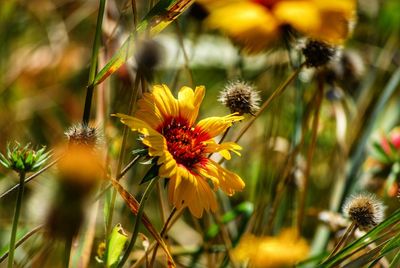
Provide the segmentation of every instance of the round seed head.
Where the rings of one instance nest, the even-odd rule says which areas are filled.
[[[336,54],[337,50],[337,48],[325,42],[314,40],[309,39],[306,43],[305,46],[302,50],[302,52],[306,59],[305,63],[307,67],[318,67],[322,66],[326,64],[332,60]]]
[[[70,145],[85,145],[83,146],[93,147],[97,145],[99,141],[99,137],[97,129],[93,127],[91,127],[85,124],[79,124],[69,128],[65,133],[69,141]]]
[[[346,216],[356,223],[358,227],[362,230],[367,230],[374,227],[380,223],[383,219],[384,215],[384,209],[383,205],[374,195],[370,194],[360,194],[360,195],[349,198],[344,206],[344,212]]]
[[[255,90],[252,86],[245,82],[241,81],[236,81],[228,84],[221,92],[219,97],[219,101],[231,110],[232,113],[236,112],[240,114],[240,115],[245,114],[250,114],[254,115],[259,109],[259,105],[260,99],[259,92]]]

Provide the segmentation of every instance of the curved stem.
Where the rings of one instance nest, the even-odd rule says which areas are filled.
[[[254,122],[260,115],[263,111],[264,112],[271,102],[277,97],[281,95],[288,86],[297,76],[302,69],[305,64],[303,64],[305,63],[301,64],[299,68],[292,73],[279,87],[275,89],[275,90],[270,96],[262,105],[259,110],[255,115],[255,116],[250,119],[247,123],[241,130],[238,135],[233,142],[237,143],[250,127]]]
[[[18,224],[20,213],[21,208],[24,189],[25,171],[24,173],[23,171],[19,173],[20,180],[20,184],[18,192],[15,210],[12,226],[12,230],[10,239],[9,252],[8,264],[8,268],[12,268],[13,267],[16,238]]]
[[[316,101],[313,119],[312,123],[311,138],[311,144],[307,154],[307,159],[306,166],[304,174],[304,183],[302,191],[300,191],[299,204],[299,209],[297,217],[297,226],[298,234],[301,234],[302,225],[304,218],[306,202],[308,188],[309,186],[309,179],[312,165],[312,161],[314,154],[316,146],[318,130],[319,122],[319,116],[323,98],[324,94],[324,83],[323,79],[318,79],[318,86],[316,94]]]
[[[58,157],[52,162],[38,171],[27,178],[24,182],[25,185],[27,183],[38,176],[51,167],[58,162],[61,157]],[[20,187],[20,183],[19,183],[14,186],[0,195],[0,199],[7,195],[15,190]]]
[[[158,178],[154,178],[149,184],[146,189],[141,199],[137,215],[135,221],[131,239],[122,259],[121,260],[118,264],[118,268],[121,268],[127,260],[135,244],[139,231],[140,224],[144,210],[145,204],[149,197],[152,190],[157,183],[158,182]]]
[[[16,242],[15,247],[16,248],[17,248],[26,241],[33,235],[43,229],[44,225],[39,225],[24,235],[21,239]],[[6,251],[0,258],[0,263],[4,261],[9,255],[9,251]]]
[[[117,174],[120,174],[120,172],[122,168],[123,161],[125,157],[125,149],[128,137],[129,132],[129,128],[125,125],[124,124],[123,131],[123,135],[121,147],[118,158]],[[138,71],[135,78],[134,87],[131,92],[129,101],[128,114],[129,115],[131,115],[133,110],[134,102],[135,104],[138,94],[139,90],[139,86],[141,79],[141,75],[139,71]],[[110,235],[112,223],[115,204],[116,196],[117,196],[117,192],[114,187],[112,193],[111,202],[110,204],[107,222],[106,227],[106,234],[108,238],[109,233]],[[120,178],[117,178],[118,182]]]
[[[170,214],[164,224],[160,232],[160,237],[163,238],[172,219],[177,211],[177,208],[175,207],[173,207],[172,212],[171,210]],[[153,267],[153,266],[156,256],[159,245],[158,243],[157,243],[154,249],[151,259],[149,267]]]
[[[357,228],[357,226],[355,222],[352,222],[348,227],[343,235],[330,254],[327,258],[328,259],[332,257],[341,247],[341,246],[345,244],[349,237],[350,238],[354,232]]]

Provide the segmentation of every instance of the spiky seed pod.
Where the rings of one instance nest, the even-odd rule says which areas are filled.
[[[79,145],[87,146],[92,148],[96,146],[97,145],[99,141],[99,137],[97,129],[93,127],[91,127],[85,124],[79,124],[69,128],[65,133],[69,141],[70,145]]]
[[[325,42],[309,39],[306,43],[302,50],[302,52],[306,59],[305,63],[307,67],[319,67],[324,65],[331,61],[333,59],[337,52],[337,48],[336,47]]]
[[[221,92],[219,97],[219,101],[231,110],[232,113],[236,112],[240,114],[240,115],[245,114],[250,114],[254,115],[259,109],[259,105],[260,99],[259,92],[255,90],[253,86],[243,81],[237,81],[228,83],[225,87]]]
[[[370,194],[361,194],[356,196],[350,197],[346,202],[343,209],[346,216],[350,218],[361,230],[367,230],[376,226],[383,220],[384,216],[384,206],[374,195]]]

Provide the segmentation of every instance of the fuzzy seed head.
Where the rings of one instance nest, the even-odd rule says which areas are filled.
[[[69,141],[70,145],[79,145],[87,146],[92,148],[97,145],[99,141],[99,137],[97,129],[93,127],[91,127],[85,124],[79,124],[69,128],[65,133]]]
[[[371,194],[362,194],[349,198],[349,199],[344,206],[344,212],[352,221],[356,223],[358,227],[362,230],[367,230],[372,228],[379,224],[383,220],[384,216],[384,207],[382,203],[378,200],[377,200],[375,196]]]
[[[219,99],[220,102],[230,109],[232,113],[236,112],[240,114],[240,115],[245,114],[250,114],[254,115],[259,109],[259,105],[260,99],[259,92],[255,90],[252,86],[245,82],[241,81],[237,81],[229,83],[221,92]]]
[[[322,66],[326,64],[332,60],[336,54],[337,50],[336,47],[333,46],[325,42],[313,40],[312,41],[311,39],[306,42],[305,46],[302,50],[302,52],[306,59],[306,66],[309,67],[318,67]]]

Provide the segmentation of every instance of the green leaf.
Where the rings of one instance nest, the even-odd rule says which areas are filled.
[[[159,166],[155,164],[153,165],[152,165],[145,175],[140,183],[141,184],[143,184],[149,181],[150,181],[158,176],[159,168]]]
[[[383,163],[390,163],[391,160],[382,147],[378,142],[374,142],[372,145],[373,149],[371,152],[371,154],[374,158]]]
[[[139,148],[141,149],[136,149],[131,152],[132,154],[132,155],[136,156],[137,155],[144,156],[148,155],[148,149],[144,148]]]
[[[326,260],[321,264],[324,267],[329,267],[338,266],[342,262],[357,252],[361,249],[373,243],[377,240],[383,238],[388,235],[395,231],[399,232],[400,226],[399,227],[400,219],[400,208],[384,221],[371,230],[363,236],[347,246],[338,252],[337,254]],[[391,240],[386,239],[386,244]]]
[[[223,224],[226,224],[234,220],[240,216],[243,215],[246,221],[247,220],[251,217],[251,216],[254,210],[254,205],[250,202],[243,202],[236,207],[232,210],[228,212],[223,215],[221,220]],[[206,233],[205,238],[207,240],[214,238],[219,232],[219,228],[217,224],[212,224],[209,228]]]
[[[137,34],[143,34],[148,32],[150,36],[154,36],[163,30],[172,22],[180,16],[195,0],[167,0],[165,1],[159,1],[149,12],[139,24],[136,31],[132,32],[128,38],[99,73],[96,76],[93,82],[93,86],[99,84],[116,71],[134,54],[134,39]]]
[[[121,225],[122,224],[117,224],[113,229],[111,233],[110,238],[108,243],[108,247],[106,255],[106,267],[116,267],[120,258],[121,254],[122,254],[126,243],[128,239],[128,237]]]

